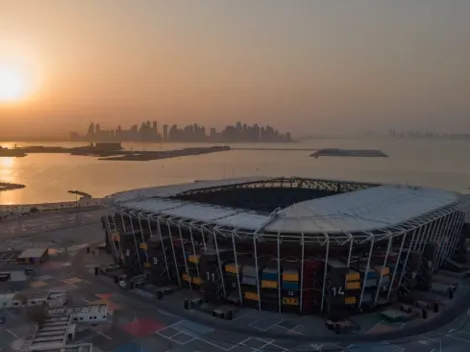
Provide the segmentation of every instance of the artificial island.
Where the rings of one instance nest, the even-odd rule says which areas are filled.
[[[42,154],[46,153],[53,154],[68,154],[78,156],[85,156],[96,157],[104,161],[144,161],[157,160],[188,156],[193,156],[211,153],[227,151],[232,149],[226,146],[193,147],[171,150],[149,151],[143,151],[125,150],[120,143],[110,142],[98,142],[87,145],[78,147],[69,147],[71,148],[52,146],[32,146],[13,148],[12,149],[4,148],[0,149],[0,157],[24,157],[30,154]]]

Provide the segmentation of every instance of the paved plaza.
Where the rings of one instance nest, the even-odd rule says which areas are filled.
[[[172,314],[163,307],[182,307],[183,291],[166,297],[156,305],[145,302],[153,295],[144,289],[129,291],[120,290],[109,278],[92,276],[94,267],[110,259],[104,254],[83,254],[85,246],[102,238],[101,224],[95,222],[78,227],[57,229],[21,239],[11,238],[1,243],[4,251],[6,247],[15,248],[19,246],[23,248],[46,245],[53,248],[50,261],[44,264],[34,278],[23,283],[21,290],[29,294],[50,289],[67,290],[74,304],[107,303],[111,313],[106,323],[80,326],[74,343],[93,343],[93,351],[114,352],[193,351],[210,352],[259,352],[263,351],[296,352],[309,351],[410,352],[462,352],[470,350],[470,326],[467,314],[463,314],[455,322],[432,333],[401,340],[369,344],[302,343],[295,339],[286,340],[279,338],[261,338],[256,336],[256,332],[270,332],[277,336],[286,335],[295,337],[304,335],[335,336],[326,327],[323,318],[317,317],[279,314],[248,309],[239,310],[233,321],[221,321],[204,315],[206,320],[213,323],[201,324],[190,320],[191,316],[199,318],[205,313],[190,311],[180,315]],[[31,325],[20,310],[4,310],[0,313],[6,317],[6,323],[0,326],[0,348],[9,351],[20,344],[21,337],[25,335]],[[392,324],[382,320],[378,314],[370,314],[354,318],[362,328],[355,334],[370,334],[406,328],[410,325],[400,323]],[[230,324],[252,329],[253,335],[236,333],[227,328]],[[470,282],[464,282],[459,291],[470,290]],[[420,319],[408,323],[412,325],[420,323]],[[64,252],[64,244],[70,247]],[[83,266],[77,270],[77,263]]]

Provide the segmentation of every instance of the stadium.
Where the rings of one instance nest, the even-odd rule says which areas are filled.
[[[107,247],[128,277],[146,274],[146,279],[158,286],[172,284],[200,293],[203,299],[214,304],[230,303],[255,309],[306,314],[320,313],[337,318],[388,304],[416,289],[429,290],[434,272],[444,265],[451,263],[464,251],[465,213],[467,203],[463,195],[445,190],[408,186],[288,177],[254,177],[248,178],[215,180],[126,191],[106,197],[103,203],[107,215],[103,217]]]

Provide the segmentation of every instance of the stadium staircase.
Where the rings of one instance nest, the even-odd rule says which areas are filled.
[[[166,251],[163,250],[162,241],[161,239],[150,239],[148,242],[148,252],[150,267],[149,269],[151,273],[152,281],[155,281],[157,283],[161,283],[168,282],[170,277],[172,277],[168,271],[167,262],[168,257],[173,256],[167,248],[165,248]]]
[[[209,303],[218,303],[221,298],[224,298],[225,294],[225,291],[223,278],[219,268],[216,249],[208,247],[205,251],[201,256],[199,264],[200,264],[200,269],[201,275],[204,281],[202,285],[202,289],[204,293],[204,300]]]

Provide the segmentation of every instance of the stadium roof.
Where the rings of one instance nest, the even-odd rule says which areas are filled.
[[[461,198],[460,194],[445,190],[419,187],[388,185],[379,186],[296,203],[273,214],[260,214],[249,210],[171,199],[167,198],[187,191],[276,180],[271,177],[254,177],[238,179],[204,181],[186,184],[136,190],[113,195],[108,198],[111,202],[134,212],[166,216],[171,218],[198,221],[225,227],[263,233],[302,233],[306,234],[353,233],[378,230],[393,227],[457,204]],[[329,180],[317,180],[325,183]],[[347,183],[347,181],[329,181]]]
[[[280,211],[277,218],[263,229],[268,232],[276,231],[287,232],[319,232],[325,233],[346,232],[361,232],[390,227],[398,225],[456,203],[459,199],[459,194],[444,190],[403,186],[380,186],[366,189],[297,203]]]

